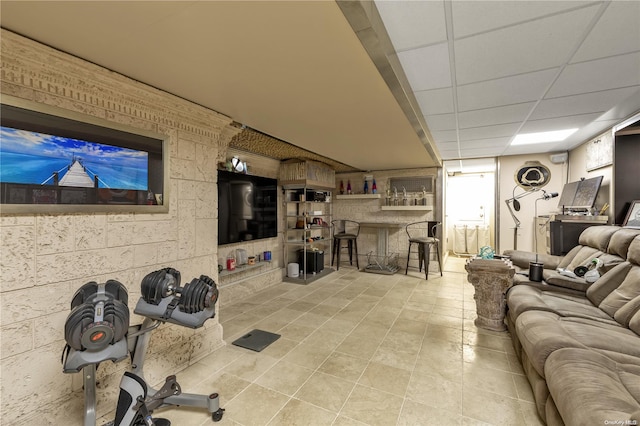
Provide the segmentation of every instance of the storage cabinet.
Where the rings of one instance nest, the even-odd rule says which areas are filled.
[[[287,273],[285,280],[289,282],[308,283],[331,272],[328,262],[330,262],[332,253],[331,236],[332,205],[330,191],[313,189],[306,186],[302,187],[283,185],[285,193],[284,198],[284,257]],[[291,276],[290,263],[298,263],[299,277]]]

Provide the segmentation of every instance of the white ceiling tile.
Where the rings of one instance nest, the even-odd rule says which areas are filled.
[[[432,131],[431,133],[434,139],[439,143],[448,142],[452,142],[457,141],[457,137],[456,132],[455,130],[445,130],[443,131]]]
[[[458,103],[458,110],[463,111],[521,103],[531,101],[536,101],[542,98],[546,90],[553,80],[558,71],[558,67],[546,70],[476,83],[465,85],[459,85],[457,89]]]
[[[377,0],[375,4],[382,18],[385,27],[397,52],[432,44],[440,43],[447,40],[443,1],[383,1]]]
[[[452,1],[452,10],[454,21],[455,38],[458,38],[538,18],[591,3],[586,1],[516,1],[508,0],[506,1]]]
[[[598,10],[597,6],[589,7],[545,18],[455,41],[456,80],[458,84],[464,84],[560,66],[567,61],[572,50],[577,44],[585,28]]]
[[[450,113],[454,113],[453,96],[452,87],[446,88],[415,92],[414,95],[419,105],[423,115],[430,115]]]
[[[503,155],[517,155],[528,154],[533,152],[540,153],[549,153],[565,151],[568,150],[561,144],[552,143],[548,144],[537,144],[532,150],[532,146],[526,145],[507,146],[503,152]]]
[[[564,70],[547,95],[548,98],[560,97],[574,94],[612,89],[636,85],[640,85],[640,52],[628,54],[569,65]]]
[[[637,88],[624,88],[605,91],[545,100],[541,101],[531,115],[530,119],[534,120],[567,116],[598,112],[602,113],[610,109],[618,102],[625,99],[637,90]]]
[[[456,142],[437,142],[437,146],[439,150],[446,151],[457,151],[459,148],[459,144]]]
[[[598,118],[601,113],[592,113],[590,114],[585,114],[555,118],[536,120],[529,120],[525,123],[519,133],[531,133],[557,130],[581,127]]]
[[[481,139],[470,141],[466,141],[459,143],[462,150],[482,148],[489,148],[504,147],[508,145],[512,137],[504,137],[502,138],[493,138]]]
[[[459,152],[456,148],[456,150],[440,150],[438,151],[442,159],[448,160],[453,159],[459,158],[460,156]]]
[[[458,120],[460,129],[491,125],[513,123],[518,123],[523,121],[527,116],[535,104],[534,102],[530,102],[521,104],[463,112],[458,114]]]
[[[503,149],[498,147],[492,148],[473,148],[465,149],[462,153],[461,158],[465,159],[469,158],[488,157],[496,157],[502,155]]]
[[[417,91],[448,87],[451,86],[451,78],[449,62],[449,54],[447,42],[440,44],[399,52],[398,57],[413,91]]]
[[[490,126],[461,129],[459,132],[460,141],[468,141],[501,137],[512,137],[518,130],[521,124],[517,123],[512,124],[507,124]]]
[[[440,114],[438,115],[430,115],[424,117],[426,122],[428,126],[431,131],[446,130],[456,130],[455,114]]]
[[[639,99],[640,101],[640,86],[636,91],[632,93],[625,99],[619,102],[612,108],[605,113],[598,117],[598,120],[617,120],[621,121],[636,113],[640,110]]]
[[[612,1],[608,6],[606,10],[591,32],[587,37],[570,62],[583,61],[632,52],[640,50],[640,1]]]

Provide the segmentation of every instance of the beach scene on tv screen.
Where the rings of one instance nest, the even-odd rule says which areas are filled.
[[[88,141],[63,137],[2,126],[0,130],[0,182],[5,183],[81,187],[95,187],[102,188],[134,190],[148,190],[148,152],[141,151]]]

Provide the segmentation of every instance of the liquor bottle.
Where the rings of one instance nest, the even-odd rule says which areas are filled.
[[[351,194],[352,190],[351,192],[351,185],[350,180],[348,180],[347,185],[347,194]]]
[[[369,189],[368,187],[368,183],[365,179],[364,184],[364,194],[368,194]]]
[[[375,194],[377,193],[377,188],[375,179],[373,179],[372,186],[372,193]]]
[[[340,184],[339,190],[340,194],[344,194],[344,184],[342,180],[341,179]]]

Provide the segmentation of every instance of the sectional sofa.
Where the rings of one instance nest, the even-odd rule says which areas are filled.
[[[595,226],[587,229],[580,236],[579,245],[563,257],[546,256],[538,258],[546,263],[542,282],[530,282],[526,275],[529,260],[536,257],[530,253],[507,251],[518,271],[507,294],[507,324],[518,356],[531,386],[539,416],[549,425],[640,425],[640,230],[610,226]],[[588,263],[594,256],[601,259],[601,277],[591,285],[582,279],[560,275],[554,270],[558,267],[574,268],[579,265]]]

